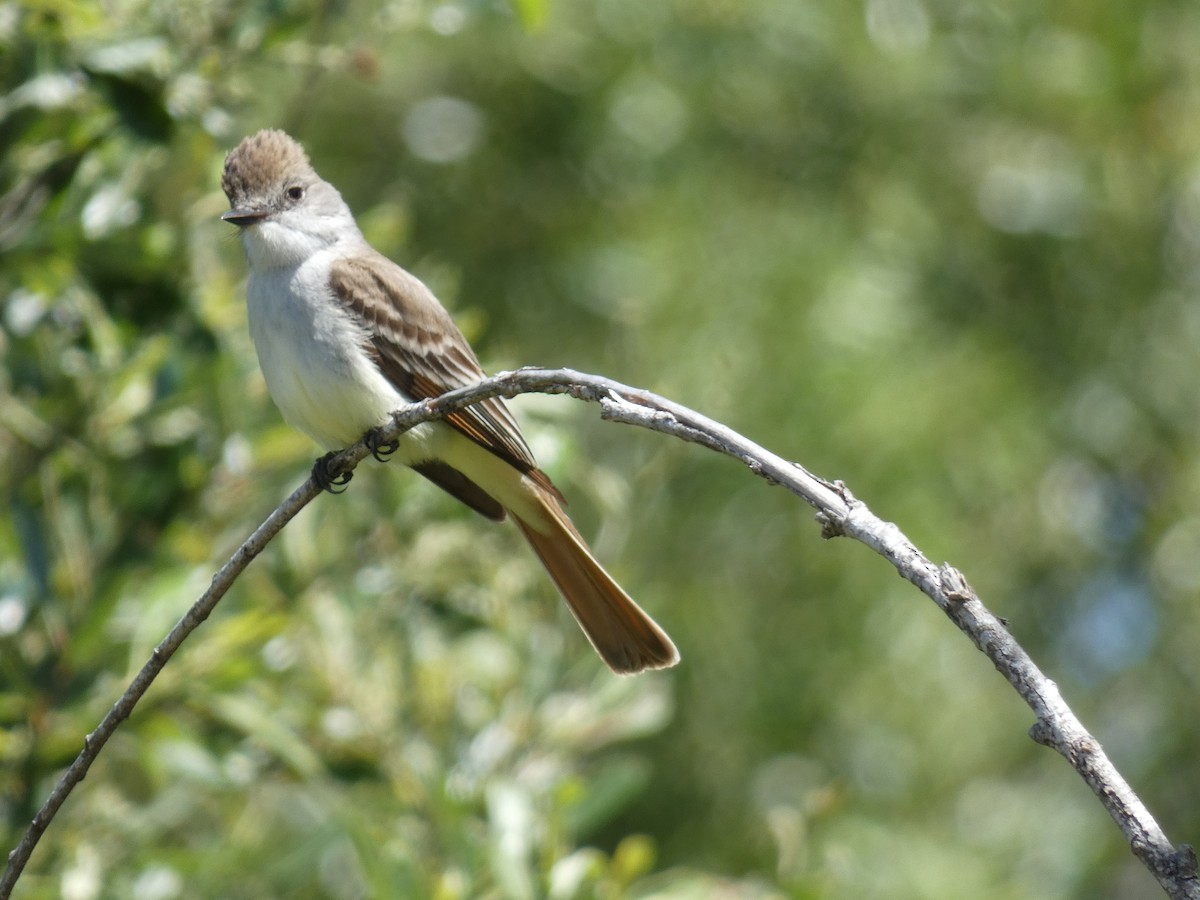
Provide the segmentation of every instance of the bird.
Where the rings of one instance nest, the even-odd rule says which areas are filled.
[[[617,674],[673,667],[681,657],[667,633],[609,576],[567,514],[563,495],[536,461],[512,413],[500,398],[491,398],[410,429],[391,445],[379,446],[371,437],[401,406],[481,381],[487,376],[471,346],[445,308],[423,282],[368,244],[338,189],[317,174],[301,144],[282,130],[266,129],[244,138],[226,157],[221,184],[231,206],[221,219],[238,227],[249,266],[246,294],[249,330],[270,395],[286,421],[332,452],[366,439],[377,456],[391,455],[489,520],[512,519],[548,573],[598,655]]]

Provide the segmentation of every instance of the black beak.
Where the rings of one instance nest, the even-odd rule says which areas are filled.
[[[221,217],[222,220],[241,227],[253,225],[269,216],[269,211],[264,209],[244,208],[236,208],[223,213]]]

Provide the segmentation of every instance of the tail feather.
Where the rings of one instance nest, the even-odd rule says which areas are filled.
[[[543,492],[538,492],[544,514],[538,528],[514,514],[513,518],[559,589],[576,619],[595,649],[610,668],[619,673],[630,674],[644,670],[670,667],[678,663],[680,656],[670,638],[622,589],[601,566],[557,501]]]

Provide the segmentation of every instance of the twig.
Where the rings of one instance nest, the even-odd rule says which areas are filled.
[[[248,538],[214,576],[211,584],[157,647],[121,697],[95,729],[84,738],[84,747],[65,773],[31,822],[18,845],[10,852],[7,866],[0,881],[0,900],[7,900],[37,843],[75,786],[81,782],[104,746],[119,726],[131,713],[143,695],[184,640],[206,619],[243,570],[265,547],[278,531],[321,491],[311,478],[281,504]]]
[[[895,525],[879,519],[840,484],[831,483],[770,452],[723,425],[657,395],[603,378],[569,370],[528,369],[499,374],[476,385],[401,409],[378,438],[385,442],[422,422],[436,419],[489,397],[510,397],[529,392],[564,394],[600,404],[604,419],[643,427],[695,443],[740,460],[758,476],[790,490],[815,508],[825,537],[844,535],[864,543],[892,563],[900,574],[930,597],[991,661],[1032,709],[1037,719],[1029,732],[1034,740],[1058,751],[1080,774],[1121,829],[1134,852],[1170,897],[1200,900],[1196,853],[1188,844],[1175,847],[1063,699],[1055,684],[1046,677],[1000,621],[988,610],[956,569],[932,564]],[[91,735],[12,853],[0,884],[0,900],[6,900],[40,838],[75,785],[81,782],[102,748],[185,638],[206,618],[243,569],[293,516],[320,492],[312,478],[273,512],[218,572],[211,585],[155,651],[119,701]],[[338,454],[329,472],[351,471],[369,452],[361,443]]]

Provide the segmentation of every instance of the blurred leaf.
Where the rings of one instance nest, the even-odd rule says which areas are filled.
[[[288,3],[0,4],[0,478],[9,514],[0,520],[0,816],[8,846],[134,669],[246,534],[305,477],[318,450],[282,422],[266,393],[244,322],[245,264],[218,186],[223,154],[258,127],[287,127],[349,201],[373,244],[431,283],[491,368],[564,364],[645,385],[711,415],[852,490],[936,557],[958,565],[1058,682],[1178,842],[1196,833],[1197,566],[1200,198],[1196,120],[1200,12],[1181,4],[964,8],[896,0],[821,6],[777,0],[679,5],[610,0],[586,4]],[[1116,830],[1064,764],[1027,741],[1028,712],[952,627],[862,546],[820,541],[808,511],[728,461],[653,435],[611,427],[567,398],[521,398],[512,404],[595,551],[681,645],[681,667],[639,679],[610,678],[513,529],[489,525],[397,466],[364,468],[344,497],[321,497],[275,543],[171,664],[47,834],[21,886],[25,896],[209,896],[1056,897],[1131,896],[1154,889]],[[864,860],[892,859],[885,878]]]
[[[549,14],[549,0],[513,0],[513,5],[527,31],[536,32],[545,27]]]

